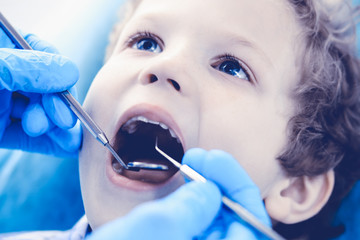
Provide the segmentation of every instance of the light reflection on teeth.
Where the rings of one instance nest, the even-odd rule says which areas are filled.
[[[146,119],[148,121],[144,121],[149,123],[152,124],[159,125],[160,123],[155,121]]]
[[[135,125],[129,125],[127,129],[126,129],[129,134],[132,134],[137,130],[137,126]]]
[[[130,119],[122,126],[122,130],[126,131],[130,134],[132,134],[136,131],[137,127],[137,123],[136,125],[135,122],[140,121],[146,123],[155,124],[153,125],[158,125],[165,130],[169,130],[171,137],[172,137],[177,140],[178,143],[181,143],[180,140],[172,129],[169,128],[166,124],[152,120],[150,120],[143,116],[137,116]]]
[[[149,122],[152,123],[152,121],[150,122],[151,121],[146,118],[142,116],[138,116],[137,118],[136,116],[136,120],[141,121],[147,123]]]
[[[179,144],[180,142],[180,140],[172,129],[168,129],[170,133],[171,136],[176,139]]]
[[[166,130],[169,129],[168,126],[167,126],[163,123],[159,123],[160,127],[161,127]],[[172,130],[171,129],[171,131],[172,131]]]

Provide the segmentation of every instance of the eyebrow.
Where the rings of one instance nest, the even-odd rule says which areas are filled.
[[[273,67],[274,66],[271,60],[267,54],[258,46],[253,42],[249,40],[248,40],[242,36],[232,32],[225,32],[224,35],[226,39],[229,39],[229,43],[230,42],[234,45],[239,45],[247,47],[252,49],[256,52],[261,56],[262,56],[266,63]]]

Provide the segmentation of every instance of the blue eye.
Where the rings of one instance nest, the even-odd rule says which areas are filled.
[[[129,47],[143,51],[147,51],[157,53],[161,52],[163,43],[160,38],[159,38],[155,35],[149,32],[139,32],[134,35],[130,37],[127,43]]]
[[[213,65],[214,68],[225,73],[236,77],[242,79],[249,81],[250,81],[250,79],[249,75],[246,70],[235,57],[229,55],[225,55],[227,56],[220,57],[220,59],[217,63]]]
[[[143,38],[145,39],[141,39],[135,44],[137,49],[147,51],[154,52],[156,53],[161,52],[160,46],[158,44],[154,39],[148,38]]]

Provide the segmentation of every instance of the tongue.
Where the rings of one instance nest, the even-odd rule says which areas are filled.
[[[158,171],[141,169],[141,170],[137,171],[139,172],[126,170],[125,169],[119,170],[122,168],[118,162],[113,162],[113,169],[119,174],[133,180],[145,182],[149,183],[158,184],[162,183],[166,181],[176,173],[177,169],[175,168],[170,168],[169,170],[165,171]],[[144,162],[153,163],[154,161],[155,160],[147,159],[136,159],[136,162]]]

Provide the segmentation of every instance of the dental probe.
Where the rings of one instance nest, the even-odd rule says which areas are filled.
[[[139,171],[140,169],[155,170],[168,170],[168,166],[157,164],[149,164],[145,163],[137,164],[134,161],[135,165],[133,166],[127,166],[122,160],[110,144],[105,134],[95,122],[87,113],[82,107],[79,103],[71,94],[68,90],[66,90],[59,93],[59,95],[63,100],[70,108],[87,129],[93,136],[96,139],[107,148],[109,149],[111,153],[114,157],[126,170]],[[15,29],[4,16],[0,11],[0,27],[16,46],[19,49],[33,50],[29,44],[26,41]]]
[[[244,221],[266,236],[271,239],[276,240],[286,240],[272,229],[261,222],[252,214],[247,210],[239,204],[225,196],[222,196],[222,203],[231,210],[239,217]],[[190,180],[199,181],[205,183],[207,180],[200,174],[186,164],[182,164],[177,161],[169,156],[158,147],[158,142],[156,138],[155,148],[158,152],[180,170],[181,174],[185,177]]]

